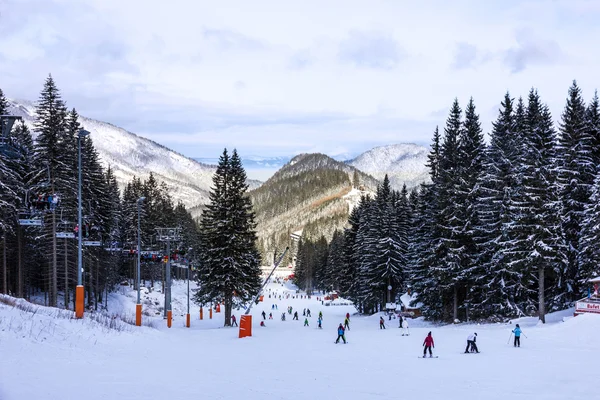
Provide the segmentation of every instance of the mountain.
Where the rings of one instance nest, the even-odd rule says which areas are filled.
[[[358,201],[361,194],[373,194],[378,184],[377,180],[351,166],[322,154],[302,154],[293,158],[259,188],[249,192],[256,212],[257,231],[259,239],[259,248],[265,256],[273,251],[282,250],[291,243],[290,234],[295,233],[307,237],[319,238],[322,234],[329,240],[336,229],[341,229],[346,226],[349,212]],[[352,188],[356,175],[358,188]],[[265,259],[272,260],[270,255]]]
[[[409,189],[429,180],[429,171],[426,166],[429,150],[427,147],[414,144],[395,144],[385,146],[377,147],[365,152],[353,159],[346,162],[347,164],[356,168],[365,173],[367,173],[380,180],[387,174],[393,187],[399,190],[405,184]]]
[[[110,165],[114,172],[121,189],[135,176],[145,179],[152,173],[167,185],[174,200],[180,200],[190,209],[207,202],[209,189],[212,183],[212,176],[216,168],[199,162],[184,156],[157,143],[110,124],[81,116],[78,121],[87,130],[91,132],[91,137],[105,167]],[[35,106],[33,102],[9,100],[9,109],[11,114],[23,117],[26,124],[33,128],[35,110]]]
[[[292,156],[267,157],[257,156],[246,156],[240,155],[248,177],[251,180],[250,185],[250,189],[253,189],[259,186],[264,181],[271,177],[278,170],[291,160]],[[202,163],[216,165],[218,162],[218,158],[193,158]]]

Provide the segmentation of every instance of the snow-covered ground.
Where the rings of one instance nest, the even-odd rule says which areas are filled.
[[[174,324],[170,330],[162,318],[145,316],[155,327],[136,327],[116,322],[109,328],[106,320],[92,321],[89,314],[82,320],[70,319],[69,312],[37,306],[24,310],[0,303],[0,400],[40,399],[102,399],[303,399],[317,398],[334,399],[593,399],[597,398],[600,316],[589,314],[570,319],[571,312],[553,314],[546,325],[538,325],[535,319],[517,320],[523,329],[522,348],[515,348],[508,342],[513,324],[435,326],[421,320],[411,321],[410,336],[402,337],[397,320],[386,321],[387,329],[379,330],[379,316],[357,316],[352,306],[324,306],[315,299],[268,299],[253,308],[253,338],[238,339],[238,328],[223,328],[223,313],[216,313],[200,322],[197,306],[192,305],[192,328],[184,328],[186,284],[176,281],[173,291]],[[135,292],[123,289],[110,297],[109,311],[133,315]],[[334,344],[336,329],[347,311],[352,314],[347,344]],[[155,291],[144,295],[146,314],[160,314],[162,303],[161,292]],[[432,331],[435,339],[434,359],[422,359],[422,342],[428,331]],[[463,354],[467,335],[477,331],[480,354]],[[300,311],[300,321],[279,320],[288,305]],[[281,294],[296,294],[291,288],[272,283],[266,288]],[[264,328],[259,326],[260,314],[263,310],[274,315]],[[311,309],[310,327],[303,327],[302,309],[307,307]],[[319,310],[324,313],[323,330],[316,329]],[[278,304],[278,311],[271,311],[272,304]]]

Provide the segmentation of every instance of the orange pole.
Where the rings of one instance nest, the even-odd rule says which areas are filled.
[[[83,318],[84,312],[84,286],[79,284],[76,288],[76,318],[80,319]]]
[[[240,317],[239,332],[239,338],[247,337],[251,337],[252,335],[252,315],[243,315]]]
[[[136,304],[136,326],[141,326],[142,322],[142,305],[140,304]]]
[[[212,319],[213,311],[211,306],[209,313],[209,319]]]
[[[172,324],[172,311],[170,310],[168,311],[167,312],[167,324],[168,328],[171,328]]]
[[[190,326],[190,314],[186,314],[186,327],[189,328]]]
[[[200,311],[200,320],[203,320],[203,309],[201,306]]]

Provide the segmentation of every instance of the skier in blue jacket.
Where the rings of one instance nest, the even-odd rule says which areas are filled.
[[[342,324],[341,322],[338,328],[338,336],[335,342],[336,344],[339,342],[340,338],[346,343],[345,335],[345,329]]]
[[[514,347],[520,347],[520,336],[522,332],[522,331],[519,326],[519,324],[516,324],[516,328],[511,332],[514,333]]]

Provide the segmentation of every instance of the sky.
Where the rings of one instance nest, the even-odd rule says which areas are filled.
[[[287,156],[305,152],[322,152],[333,156],[354,155],[378,145],[408,142],[429,144],[436,125],[443,125],[455,97],[463,107],[473,97],[486,132],[490,129],[504,95],[508,90],[514,97],[523,96],[534,86],[558,121],[571,83],[575,78],[589,101],[599,85],[600,0],[411,1],[391,0],[352,1],[142,0],[0,0],[0,87],[9,98],[36,100],[47,76],[51,72],[69,107],[75,107],[80,114],[117,125],[192,157],[217,157],[224,147],[237,148],[241,155]]]

